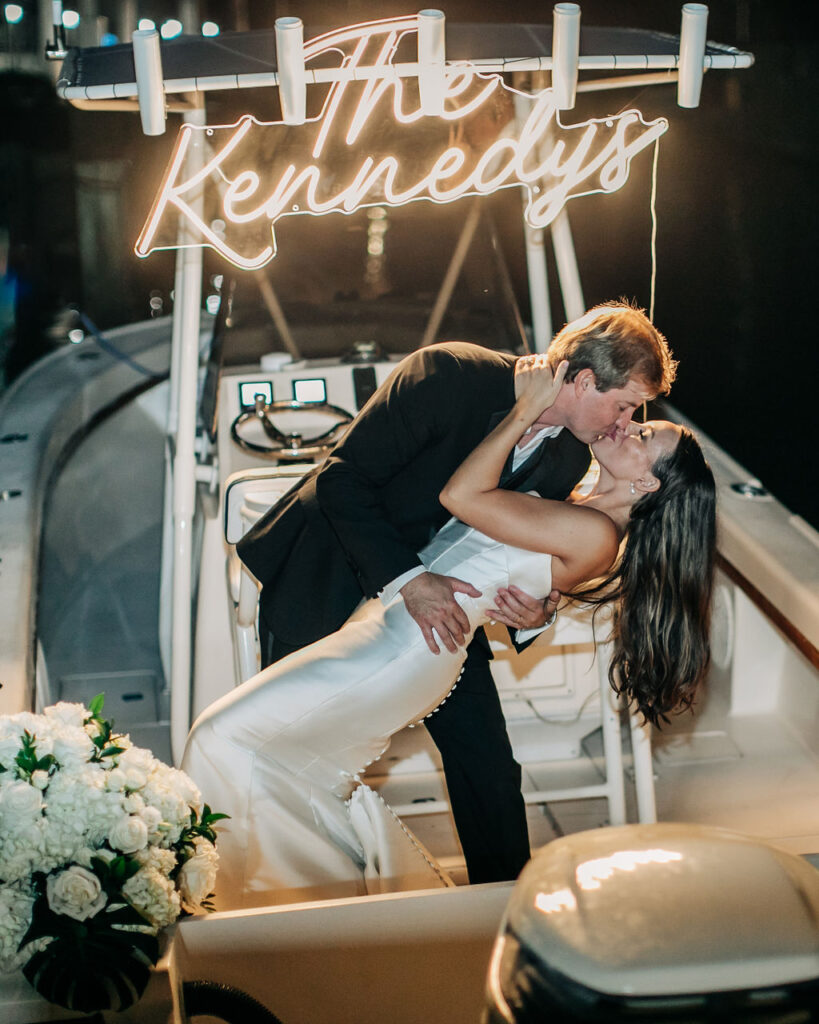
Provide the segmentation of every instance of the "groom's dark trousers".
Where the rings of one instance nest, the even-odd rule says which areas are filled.
[[[374,597],[388,583],[419,564],[417,553],[450,517],[437,498],[455,468],[514,404],[514,356],[454,341],[428,347],[408,356],[370,399],[331,456],[295,486],[255,524],[237,546],[240,557],[262,585],[259,620],[263,665],[337,630],[363,597]],[[520,768],[514,758],[489,664],[491,656],[482,629],[471,643],[463,675],[451,697],[425,723],[441,754],[453,814],[472,883],[515,878],[530,855]],[[583,475],[591,458],[587,447],[566,431],[543,443],[521,467],[504,473],[503,486],[563,500]]]

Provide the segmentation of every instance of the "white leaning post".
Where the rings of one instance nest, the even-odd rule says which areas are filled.
[[[677,100],[678,106],[685,108],[695,108],[699,105],[705,58],[708,9],[706,5],[698,3],[686,3],[682,9]]]
[[[605,786],[609,812],[609,824],[613,826],[626,824],[626,808],[620,720],[620,698],[612,689],[609,681],[607,668],[610,660],[611,650],[609,645],[600,643],[597,647],[596,655],[598,668],[602,734],[606,777]]]
[[[192,660],[191,638],[192,620],[191,591],[192,585],[193,525],[196,491],[196,465],[195,438],[196,434],[203,253],[199,245],[189,245],[181,250],[182,268],[175,281],[180,290],[175,296],[174,316],[180,318],[177,390],[178,394],[178,418],[173,465],[173,529],[171,669],[171,747],[174,760],[177,764],[181,761],[190,724]],[[202,132],[194,132],[188,154],[187,173],[191,177],[204,166],[204,138]],[[187,113],[187,122],[201,126],[205,125],[205,110],[201,105]],[[201,213],[202,192],[190,202]]]
[[[302,125],[306,118],[306,81],[304,61],[303,26],[301,19],[294,17],[276,18],[275,28],[279,93],[284,123],[288,125]]]
[[[553,10],[552,73],[552,86],[557,110],[568,110],[573,108],[575,103],[578,75],[580,24],[581,13],[579,5],[574,3],[557,3]]]
[[[155,29],[134,31],[132,38],[136,81],[142,129],[145,135],[155,136],[164,134],[166,126],[166,109],[159,34]]]
[[[640,721],[637,713],[629,710],[629,719],[638,822],[645,824],[655,823],[657,819],[656,801],[651,746],[651,727],[649,723]]]
[[[445,81],[445,15],[441,10],[427,9],[419,12],[417,37],[418,53],[418,79],[421,109],[425,116],[442,116],[444,109]]]

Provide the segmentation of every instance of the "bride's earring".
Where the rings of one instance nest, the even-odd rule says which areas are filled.
[[[636,495],[637,491],[636,489],[635,482],[634,481],[630,481],[630,492],[632,496]]]

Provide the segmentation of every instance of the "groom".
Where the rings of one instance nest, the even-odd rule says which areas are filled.
[[[289,491],[237,544],[238,555],[262,585],[259,624],[263,666],[339,628],[362,598],[380,595],[386,602],[399,591],[431,650],[462,644],[468,623],[454,593],[478,594],[469,584],[425,571],[416,554],[449,517],[437,497],[454,469],[514,404],[516,357],[460,341],[429,346],[406,357],[367,403],[330,457]],[[501,479],[504,488],[538,491],[542,496],[564,500],[586,471],[590,460],[588,445],[600,435],[623,432],[637,406],[669,390],[676,369],[665,341],[641,310],[617,303],[596,307],[561,330],[548,349],[552,367],[567,358],[569,369],[557,400],[518,444]],[[481,630],[471,642],[462,677],[446,702],[426,723],[441,754],[453,814],[472,883],[515,878],[530,855],[520,766],[515,762],[489,666],[491,655]],[[511,587],[498,593],[496,619],[513,629],[542,630],[553,607]],[[519,635],[518,651],[529,638]]]

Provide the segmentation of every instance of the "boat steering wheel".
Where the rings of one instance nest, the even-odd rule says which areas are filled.
[[[295,401],[276,401],[266,405],[262,396],[256,396],[254,409],[245,411],[235,418],[231,426],[231,437],[240,448],[255,455],[276,461],[297,461],[314,460],[327,455],[341,438],[353,419],[353,415],[340,407],[325,403],[310,403]],[[334,414],[338,419],[328,431],[307,439],[298,431],[281,432],[270,419],[270,414],[306,411]],[[242,437],[239,431],[242,425],[253,420],[260,424],[270,444],[262,445]]]

